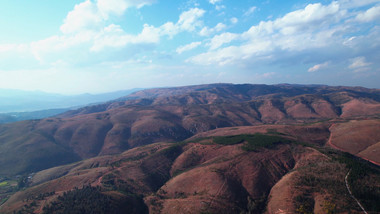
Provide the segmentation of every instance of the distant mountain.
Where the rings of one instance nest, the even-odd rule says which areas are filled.
[[[77,107],[92,104],[103,102],[115,99],[124,96],[141,89],[135,89],[99,94],[88,94],[74,95],[70,96],[66,95],[54,94],[36,91],[26,91],[7,89],[0,89],[0,113],[21,112],[27,112],[44,110],[51,109],[57,109]]]
[[[380,90],[348,87],[310,86],[275,85],[250,85],[217,84],[209,85],[143,90],[114,101],[82,108],[64,113],[56,117],[47,119],[26,121],[10,124],[0,125],[0,164],[4,167],[0,167],[0,174],[6,174],[11,175],[28,172],[32,172],[70,162],[102,155],[117,154],[131,148],[158,142],[172,142],[184,140],[202,132],[224,127],[247,126],[269,124],[301,124],[321,121],[348,120],[357,118],[378,116],[380,112]],[[372,140],[367,146],[373,145]],[[331,126],[332,121],[325,126]],[[22,160],[18,159],[22,155]]]
[[[68,108],[64,108],[62,109],[50,109],[37,111],[25,112],[14,112],[4,113],[0,113],[0,124],[7,123],[15,122],[19,121],[26,120],[40,119],[54,116],[70,110],[72,109]]]
[[[288,98],[295,98],[303,100],[301,103],[308,102],[307,98],[326,99],[327,104],[337,105],[341,107],[340,105],[352,99],[368,99],[376,102],[380,102],[380,89],[370,89],[359,87],[334,87],[322,85],[292,85],[288,84],[272,85],[258,85],[244,84],[240,85],[228,84],[210,84],[208,85],[201,85],[180,87],[149,89],[138,91],[127,96],[119,98],[114,101],[70,111],[62,115],[63,117],[100,112],[123,106],[131,106],[135,105],[144,106],[156,106],[175,105],[179,106],[198,105],[210,105],[238,103],[253,101],[254,102],[268,100],[277,101],[281,102]],[[278,109],[282,111],[285,109]]]

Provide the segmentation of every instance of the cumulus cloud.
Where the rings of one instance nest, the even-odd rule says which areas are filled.
[[[329,63],[327,62],[321,64],[317,64],[312,67],[308,69],[308,72],[315,72],[322,69],[327,67]]]
[[[90,0],[87,0],[83,2],[76,5],[73,10],[69,12],[64,21],[64,23],[60,28],[62,32],[66,34],[71,33],[75,33],[79,31],[88,30],[98,29],[103,27],[104,21],[108,19],[112,15],[120,16],[125,12],[127,8],[134,7],[141,8],[142,6],[151,4],[155,0],[97,0],[95,3]]]
[[[192,42],[192,43],[182,46],[178,47],[176,50],[177,53],[180,54],[186,51],[189,51],[201,45],[201,42]]]
[[[210,43],[207,45],[210,46],[210,50],[214,50],[220,47],[224,44],[228,44],[229,43],[237,38],[238,38],[238,36],[237,34],[229,33],[225,33],[218,35],[212,38]]]
[[[274,25],[276,28],[280,29],[281,33],[286,34],[291,34],[296,33],[301,30],[306,30],[310,29],[313,30],[321,25],[326,23],[326,19],[329,19],[329,21],[336,19],[337,20],[344,15],[345,11],[339,11],[339,5],[337,2],[333,2],[329,5],[325,6],[319,3],[307,5],[304,9],[294,11],[287,14],[283,17],[275,20]]]
[[[51,64],[57,62],[57,61],[68,60],[72,63],[81,59],[86,58],[88,50],[91,44],[94,37],[95,37],[95,33],[90,31],[86,31],[72,35],[63,35],[59,36],[57,35],[49,37],[48,38],[33,42],[30,45],[31,51],[36,59],[43,64]]]
[[[108,18],[110,14],[122,15],[127,8],[130,7],[130,6],[127,1],[121,0],[98,0],[97,2],[97,6],[99,10],[99,11],[105,19],[109,19]]]
[[[99,15],[97,6],[89,0],[86,0],[85,2],[75,5],[74,10],[70,11],[65,19],[63,24],[60,29],[63,33],[75,33],[82,30],[89,29],[93,28],[99,25],[103,20],[101,16]]]
[[[276,18],[268,18],[244,28],[248,22],[242,23],[238,27],[240,20],[232,14],[227,14],[233,8],[225,8],[223,22],[218,23],[210,17],[220,12],[216,11],[207,12],[201,8],[191,8],[184,11],[175,19],[165,21],[160,24],[153,25],[149,23],[142,25],[138,33],[130,33],[118,23],[113,23],[115,16],[121,16],[130,8],[139,8],[153,3],[155,0],[82,0],[72,11],[68,13],[61,27],[61,33],[29,44],[22,45],[14,44],[0,45],[0,69],[7,68],[6,63],[10,57],[29,67],[38,65],[42,67],[60,67],[66,65],[79,70],[77,66],[99,65],[102,69],[107,70],[113,63],[119,69],[130,68],[134,64],[154,66],[154,56],[160,57],[174,52],[169,49],[160,49],[173,47],[177,54],[184,54],[175,59],[191,55],[186,61],[194,64],[185,65],[194,68],[210,69],[207,65],[214,66],[233,65],[218,69],[226,70],[232,67],[245,68],[255,68],[255,72],[260,71],[261,67],[270,72],[262,74],[259,78],[273,77],[273,66],[281,65],[284,69],[289,65],[306,72],[317,72],[330,66],[345,66],[340,72],[359,72],[378,67],[380,52],[380,27],[376,25],[379,19],[379,5],[369,0],[340,0],[325,4],[317,3],[308,5],[301,9],[293,11]],[[254,14],[258,9],[254,7],[247,7],[245,12],[242,8],[241,20],[249,20],[244,15]],[[211,8],[222,7],[222,1],[209,1]],[[204,22],[208,17],[213,25],[205,26]],[[176,45],[177,41],[189,41],[182,46]],[[180,33],[184,40],[172,39]],[[188,69],[190,73],[197,69]],[[28,62],[24,58],[33,59]],[[260,76],[251,75],[256,79]]]
[[[102,50],[107,47],[120,47],[124,46],[128,43],[136,43],[137,37],[135,36],[129,35],[124,33],[124,32],[119,25],[117,25],[111,24],[103,29],[103,31],[101,32],[95,37],[94,42],[91,48],[90,47],[90,51],[97,52]]]
[[[226,25],[222,23],[218,23],[214,28],[203,27],[202,30],[198,33],[202,36],[208,36],[213,34],[217,32],[219,32],[227,28],[227,26]]]
[[[155,33],[160,35],[161,36],[168,36],[171,38],[181,32],[192,32],[199,28],[203,26],[203,22],[200,18],[204,15],[205,11],[205,10],[197,8],[192,8],[188,10],[181,13],[177,22],[177,23],[170,22],[166,22],[166,23],[156,28]]]
[[[82,59],[84,61],[91,60],[90,54],[101,55],[103,51],[118,51],[129,46],[134,46],[150,44],[158,44],[163,36],[167,36],[171,38],[179,33],[185,31],[192,32],[204,25],[200,19],[206,11],[198,8],[189,9],[180,14],[177,23],[168,22],[160,26],[156,27],[145,23],[141,32],[137,34],[130,34],[124,31],[120,25],[112,24],[106,25],[101,19],[97,20],[87,21],[87,18],[80,19],[76,25],[70,24],[81,11],[86,11],[88,15],[83,16],[91,19],[89,14],[95,15],[96,5],[90,1],[86,1],[76,6],[70,13],[61,28],[64,34],[54,36],[31,43],[31,50],[36,59],[43,63],[49,63],[53,64],[58,60],[67,60],[73,64],[78,63]],[[126,7],[138,7],[150,1],[136,1],[132,3],[122,0],[126,3]],[[105,17],[98,14],[98,17]],[[93,56],[93,61],[97,58]],[[110,14],[111,9],[107,10]],[[222,28],[218,25],[217,29]],[[71,54],[64,54],[69,52]]]
[[[370,22],[376,20],[380,18],[380,6],[375,6],[371,8],[364,12],[360,13],[356,16],[356,20],[360,21],[361,22]]]
[[[286,51],[297,52],[301,52],[305,50],[327,47],[336,42],[334,36],[339,35],[343,28],[335,25],[344,18],[347,11],[341,10],[337,2],[333,2],[328,5],[323,5],[319,3],[307,5],[304,9],[297,10],[289,13],[275,20],[263,21],[240,34],[224,33],[214,36],[209,44],[210,51],[193,57],[188,60],[198,64],[216,64],[223,65],[227,63],[236,63],[246,61],[252,62],[253,58],[267,58],[282,57],[274,54]],[[231,41],[235,41],[239,44],[232,46],[219,49],[222,45],[230,43]]]
[[[189,10],[182,13],[179,18],[177,25],[180,29],[187,31],[193,31],[198,27],[202,25],[202,21],[199,20],[199,18],[203,16],[205,12],[205,10],[197,8],[193,8]]]

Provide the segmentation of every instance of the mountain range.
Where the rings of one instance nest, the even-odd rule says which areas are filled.
[[[0,123],[7,123],[25,120],[38,119],[54,116],[72,109],[76,109],[84,106],[96,104],[115,99],[134,92],[141,89],[135,89],[112,92],[100,94],[90,94],[68,95],[55,94],[37,91],[27,91],[8,89],[0,89],[0,98],[1,102],[0,109]]]
[[[308,212],[323,213],[328,211],[343,212],[360,212],[360,208],[348,194],[344,178],[350,169],[352,192],[362,199],[367,210],[380,211],[376,203],[380,196],[380,154],[380,90],[357,87],[336,87],[321,85],[294,85],[210,84],[202,85],[142,90],[107,102],[71,110],[50,118],[23,121],[0,125],[0,176],[9,178],[31,174],[26,183],[29,187],[12,195],[0,208],[1,212],[32,212],[36,213],[63,212],[68,207],[73,208],[72,197],[78,197],[85,192],[110,205],[105,208],[107,213],[119,213],[126,209],[136,213],[255,213]],[[367,192],[372,192],[375,196],[367,197]],[[354,178],[362,176],[360,180]]]
[[[115,99],[119,97],[127,95],[142,89],[135,89],[118,91],[106,93],[98,94],[90,94],[68,95],[64,95],[52,93],[48,93],[39,91],[26,91],[11,89],[0,89],[0,98],[1,100],[0,113],[19,112],[35,111],[39,111],[49,109],[73,108],[77,108],[81,106],[103,102]]]

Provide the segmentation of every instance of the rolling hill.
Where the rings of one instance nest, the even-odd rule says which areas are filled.
[[[24,121],[10,124],[0,125],[0,161],[1,167],[0,174],[9,176],[28,173],[101,155],[118,154],[129,149],[158,142],[172,142],[181,141],[200,133],[224,127],[269,125],[296,125],[324,121],[322,130],[333,133],[337,130],[331,125],[369,118],[374,118],[374,123],[378,123],[377,118],[380,113],[380,90],[355,87],[344,87],[289,85],[251,85],[215,84],[206,85],[143,90],[107,103],[90,106],[67,112],[56,117],[39,120]],[[342,150],[347,151],[377,162],[377,157],[371,150],[379,140],[377,134],[373,140],[360,147],[359,152],[353,143],[349,149],[341,146]],[[367,132],[377,132],[376,125],[371,129]],[[331,145],[335,145],[336,138],[333,134]],[[321,144],[327,143],[321,140]]]
[[[368,211],[379,211],[380,207],[376,207],[380,194],[380,172],[379,168],[336,151],[318,146],[322,136],[316,135],[316,130],[322,131],[323,138],[327,138],[326,132],[320,130],[318,125],[309,125],[300,129],[301,133],[290,135],[293,129],[285,126],[280,128],[275,132],[272,126],[262,126],[258,135],[254,127],[240,127],[236,129],[237,133],[246,133],[238,135],[218,135],[227,131],[218,129],[200,138],[194,138],[178,143],[157,143],[131,149],[120,154],[100,156],[64,166],[60,166],[38,172],[30,181],[30,187],[13,195],[0,208],[1,213],[21,212],[48,213],[74,212],[91,209],[96,213],[259,213],[297,212],[320,213],[330,212],[345,213],[360,213],[360,208],[347,193],[344,178],[349,169],[354,169],[351,173],[351,186]],[[307,142],[298,142],[297,139],[306,138],[305,135],[309,136]],[[364,196],[369,193],[374,194],[368,199]],[[103,207],[103,211],[95,212],[99,207]],[[85,198],[94,198],[90,202]]]

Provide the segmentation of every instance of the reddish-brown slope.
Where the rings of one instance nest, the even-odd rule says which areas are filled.
[[[375,163],[380,164],[379,146],[380,136],[380,120],[376,119],[374,120],[354,120],[344,123],[336,123],[332,125],[330,129],[331,135],[329,140],[329,144],[333,147],[350,153],[375,162]]]
[[[316,150],[308,148],[301,153],[299,153],[296,156],[297,162],[292,172],[289,173],[282,177],[273,187],[270,192],[267,207],[266,213],[270,214],[275,213],[296,213],[297,208],[294,202],[294,198],[300,193],[296,187],[297,183],[296,182],[300,172],[296,170],[300,168],[306,167],[310,164],[313,164],[324,161],[327,161],[329,158]],[[322,212],[313,212],[316,213],[324,213]]]
[[[269,200],[267,209],[268,213],[275,213],[282,210],[292,212],[300,205],[295,202],[297,196],[308,194],[313,198],[315,204],[314,213],[321,213],[322,206],[325,202],[334,200],[339,206],[339,210],[346,212],[353,208],[345,206],[353,200],[346,194],[337,195],[328,189],[304,189],[299,182],[312,176],[320,179],[329,178],[328,182],[345,186],[342,179],[346,172],[344,165],[336,162],[314,149],[304,147],[295,143],[285,144],[280,144],[270,149],[262,148],[255,152],[242,149],[244,142],[233,145],[223,145],[215,144],[211,138],[201,140],[180,144],[159,143],[131,149],[119,155],[97,157],[69,165],[54,168],[42,171],[36,174],[32,180],[32,187],[14,195],[0,208],[0,213],[10,213],[35,200],[37,205],[33,208],[37,214],[42,211],[42,207],[52,201],[64,192],[83,185],[102,186],[108,195],[109,190],[119,189],[123,192],[142,196],[151,213],[200,213],[204,212],[219,213],[239,213],[263,201]],[[273,133],[291,139],[304,139],[306,143],[319,144],[329,136],[328,124],[320,123],[306,126],[282,125],[267,125],[252,127],[246,127],[223,128],[203,133],[202,137],[221,136],[233,134]],[[36,199],[39,194],[47,193],[55,190],[55,194],[44,199]],[[339,197],[340,203],[335,201]],[[265,197],[269,193],[269,198]]]
[[[353,99],[348,102],[343,104],[341,117],[349,117],[366,115],[369,113],[375,114],[379,114],[380,112],[380,103],[376,102],[374,102],[371,100],[357,99]]]
[[[353,116],[372,115],[380,113],[379,105],[380,97],[380,91],[361,88],[319,86],[265,85],[247,85],[217,84],[214,85],[193,86],[142,91],[114,102],[84,108],[64,114],[61,118],[51,118],[42,120],[28,121],[0,126],[0,153],[11,154],[0,157],[0,175],[8,174],[12,175],[40,170],[49,167],[78,160],[102,155],[119,153],[134,147],[162,141],[180,141],[199,133],[222,127],[249,126],[267,124],[295,124],[325,120],[342,117],[347,118]],[[17,156],[23,156],[26,163],[17,163]],[[51,156],[55,156],[55,161],[49,161]]]
[[[42,212],[42,206],[46,205],[46,201],[51,201],[60,195],[67,191],[74,189],[75,187],[80,188],[86,185],[101,186],[109,180],[109,175],[113,175],[123,180],[122,184],[135,194],[149,194],[156,190],[154,184],[149,183],[149,179],[153,173],[161,170],[149,165],[154,159],[156,163],[171,162],[161,151],[165,150],[171,144],[155,144],[145,147],[135,148],[119,155],[111,156],[103,156],[90,159],[74,164],[50,169],[39,172],[34,177],[31,184],[35,186],[16,193],[4,204],[0,208],[0,213],[13,213],[13,211],[18,210],[25,205],[29,205],[33,199],[38,204],[34,208],[36,214]],[[54,192],[56,193],[43,199],[36,199],[40,194]],[[170,167],[166,170],[169,174]]]
[[[329,138],[330,134],[329,128],[330,124],[331,123],[328,122],[324,123],[319,123],[308,125],[268,125],[246,126],[240,126],[224,128],[221,128],[200,133],[190,138],[190,140],[204,137],[215,136],[220,136],[239,135],[243,134],[266,133],[275,133],[280,134],[284,136],[290,137],[300,142],[306,142],[319,145],[324,145]]]
[[[192,168],[173,178],[168,182],[158,191],[165,199],[159,200],[163,205],[161,212],[168,213],[175,213],[179,210],[191,210],[191,213],[199,213],[203,211],[208,211],[222,213],[239,213],[241,209],[245,208],[247,201],[247,197],[254,198],[258,198],[268,191],[283,175],[293,168],[295,161],[293,156],[288,147],[280,147],[274,151],[265,151],[254,154],[242,151],[239,144],[232,146],[205,146],[214,151],[216,156],[211,155],[211,159],[200,157],[204,160],[197,165],[199,167]],[[183,153],[177,160],[182,158],[189,159],[193,157],[195,151],[187,153]],[[175,163],[172,167],[177,167],[180,169],[186,168]],[[151,210],[154,210],[155,206],[150,206]],[[202,149],[201,145],[193,145],[197,146]],[[183,198],[187,200],[183,204]],[[178,204],[177,208],[172,204]],[[209,155],[208,151],[205,155]],[[179,169],[173,169],[174,171]]]

